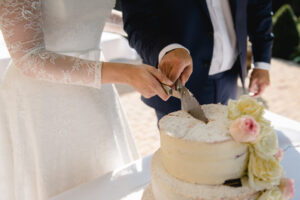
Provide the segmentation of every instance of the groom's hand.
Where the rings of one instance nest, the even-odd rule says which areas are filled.
[[[183,85],[187,82],[193,70],[193,63],[192,58],[189,53],[185,49],[181,48],[177,48],[168,52],[166,55],[164,55],[160,62],[158,66],[159,70],[164,74],[174,83],[180,78],[181,81]]]
[[[250,92],[252,96],[257,97],[261,95],[264,91],[266,88],[266,87],[270,85],[270,78],[269,71],[264,69],[253,69],[253,70],[250,76],[249,92]]]

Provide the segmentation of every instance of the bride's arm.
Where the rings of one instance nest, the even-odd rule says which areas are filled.
[[[101,62],[90,61],[68,56],[60,55],[45,49],[44,36],[43,37],[42,25],[41,4],[40,0],[0,0],[0,25],[9,53],[14,64],[27,76],[41,80],[54,81],[52,82],[89,86],[99,88],[101,85]]]
[[[164,92],[159,82],[170,84],[169,80],[157,71],[153,71],[148,65],[136,66],[114,63],[103,63],[99,61],[92,61],[81,59],[74,57],[61,55],[47,50],[45,48],[44,38],[42,28],[41,0],[0,0],[0,26],[13,63],[26,75],[32,78],[60,83],[88,86],[93,87],[100,88],[102,83],[124,83],[129,84],[135,88],[145,96],[149,97],[157,94],[164,99],[167,99],[167,95]]]

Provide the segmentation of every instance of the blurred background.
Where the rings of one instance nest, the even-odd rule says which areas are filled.
[[[300,0],[273,0],[273,7],[274,12],[273,21],[273,31],[274,35],[273,56],[270,73],[271,77],[271,85],[266,91],[260,99],[265,105],[267,109],[275,113],[300,122]],[[159,134],[157,126],[157,122],[154,110],[146,106],[140,99],[140,95],[131,88],[125,85],[116,85],[120,95],[122,104],[126,113],[141,156],[143,157],[152,153],[159,147]],[[122,31],[122,21],[120,17],[112,17],[107,23],[101,40],[101,44],[104,57],[106,61],[140,63],[141,60],[134,50],[129,47],[124,31]],[[5,73],[6,67],[10,59],[0,31],[0,81]],[[251,45],[249,42],[249,60],[248,65],[251,73]],[[121,6],[118,1],[116,5],[116,10],[120,10]],[[121,16],[120,12],[115,11],[116,16]]]

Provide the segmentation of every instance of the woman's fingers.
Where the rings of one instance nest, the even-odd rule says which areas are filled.
[[[162,99],[165,101],[167,101],[169,98],[170,97],[165,91],[161,85],[162,84],[158,81],[157,80],[154,76],[153,79],[152,88],[155,94],[156,95],[157,95]]]
[[[162,99],[166,101],[167,99],[168,101],[169,96],[163,88],[161,84],[163,84],[171,86],[173,83],[172,81],[168,79],[165,75],[154,68],[149,70],[152,76],[152,81],[151,79],[152,85],[151,83],[153,91],[154,89],[155,94],[159,96]]]

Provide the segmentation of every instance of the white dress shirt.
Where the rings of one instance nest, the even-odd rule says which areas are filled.
[[[206,0],[210,16],[214,31],[214,41],[213,54],[210,68],[209,75],[212,75],[229,70],[231,69],[236,60],[238,55],[237,44],[237,40],[229,2],[228,0]],[[189,50],[182,45],[175,43],[167,46],[160,51],[159,56],[159,63],[163,56],[168,52],[174,49],[179,48],[185,48],[189,53]],[[266,69],[267,71],[270,67],[270,64],[265,62],[255,62],[255,68]]]

